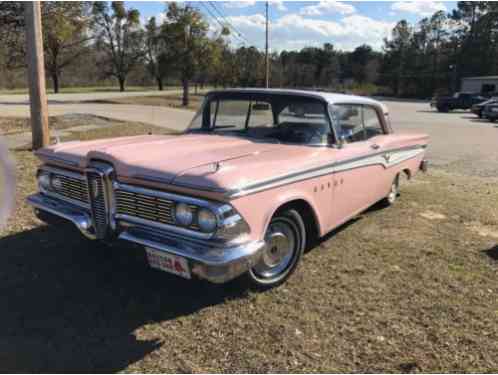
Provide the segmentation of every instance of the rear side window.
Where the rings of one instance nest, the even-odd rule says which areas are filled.
[[[348,105],[337,105],[334,107],[338,124],[338,128],[339,136],[348,143],[364,141],[376,136],[384,134],[384,131],[377,111],[372,107],[360,105]]]
[[[384,132],[377,112],[373,107],[363,106],[363,121],[365,129],[365,135],[367,139],[380,135],[384,134]]]
[[[362,121],[362,109],[360,105],[335,105],[336,113],[336,117],[339,124],[339,136],[343,139],[349,143],[361,141],[365,140],[365,136]]]

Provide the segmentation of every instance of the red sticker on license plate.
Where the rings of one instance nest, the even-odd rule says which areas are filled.
[[[187,260],[185,258],[151,248],[146,248],[146,252],[149,265],[153,268],[161,270],[189,279],[191,278],[191,275]]]

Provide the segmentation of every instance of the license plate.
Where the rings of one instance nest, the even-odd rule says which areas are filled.
[[[185,258],[154,249],[150,248],[146,248],[146,252],[149,265],[153,268],[168,272],[182,277],[184,278],[191,279],[191,275],[187,260]]]

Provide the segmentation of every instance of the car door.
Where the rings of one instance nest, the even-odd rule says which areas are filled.
[[[385,169],[381,161],[382,153],[385,148],[385,127],[379,119],[380,115],[374,107],[354,104],[343,104],[333,107],[337,112],[336,117],[336,132],[342,140],[340,148],[336,153],[336,161],[333,177],[334,194],[333,199],[333,206],[331,214],[331,226],[334,227],[346,221],[353,216],[362,211],[380,199],[386,190],[386,182]]]

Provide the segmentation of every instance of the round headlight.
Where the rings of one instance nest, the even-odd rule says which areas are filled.
[[[52,177],[51,182],[51,186],[56,190],[60,190],[62,187],[62,180],[58,177]]]
[[[191,207],[184,203],[180,203],[176,205],[175,210],[175,219],[177,223],[183,226],[189,226],[192,224],[194,215]]]
[[[213,212],[209,210],[205,209],[201,209],[198,213],[198,224],[200,228],[203,232],[212,232],[216,229],[217,225],[217,219]]]
[[[41,191],[45,191],[50,190],[51,185],[50,176],[49,174],[45,173],[41,173],[38,177],[38,179],[39,187]]]

